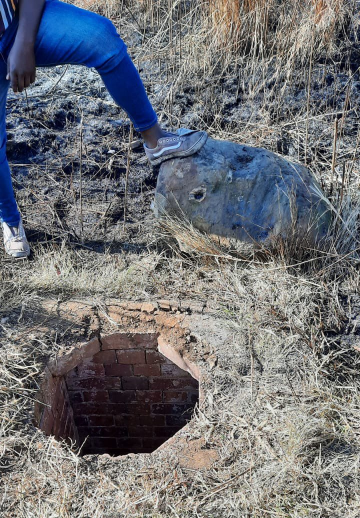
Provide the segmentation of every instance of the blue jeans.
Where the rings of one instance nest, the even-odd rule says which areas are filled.
[[[127,52],[126,46],[109,20],[96,14],[56,0],[47,0],[36,39],[35,54],[37,67],[46,67],[64,64],[78,64],[97,69],[107,89],[117,105],[124,109],[132,121],[136,130],[145,131],[155,125],[157,117],[148,99],[141,79]],[[6,79],[7,68],[6,61],[14,41],[19,21],[15,19],[0,40],[0,220],[11,226],[17,226],[21,218],[16,205],[9,166],[6,155],[6,127],[5,123],[6,101],[9,83]]]

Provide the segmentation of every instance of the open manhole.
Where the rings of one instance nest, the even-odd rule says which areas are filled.
[[[192,375],[181,368],[158,350],[158,333],[118,333],[94,340],[78,349],[65,360],[57,376],[49,369],[40,390],[39,400],[43,403],[37,403],[35,412],[39,428],[47,434],[72,443],[81,448],[81,455],[106,453],[115,456],[133,453],[150,453],[157,449],[185,425],[191,418],[199,397],[199,383]],[[177,357],[174,350],[169,349],[172,360]],[[185,365],[179,355],[179,365]]]

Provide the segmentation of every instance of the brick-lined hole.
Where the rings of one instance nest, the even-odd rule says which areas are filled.
[[[41,429],[48,435],[53,435],[58,439],[64,439],[82,447],[81,454],[108,454],[116,456],[131,453],[149,453],[155,450],[170,438],[190,420],[199,398],[199,383],[187,372],[176,365],[169,359],[158,351],[158,333],[134,334],[118,333],[104,338],[99,342],[95,339],[94,343],[98,343],[100,350],[91,356],[74,361],[73,356],[69,360],[72,368],[60,376],[48,376],[42,390],[47,406],[41,410],[38,420]]]

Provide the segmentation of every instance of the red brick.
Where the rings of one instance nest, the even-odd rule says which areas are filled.
[[[129,333],[116,333],[102,338],[102,350],[134,349],[141,348],[149,348],[153,349],[157,347],[157,340],[158,334],[154,333],[137,333],[133,334]]]
[[[47,400],[51,405],[53,412],[56,407],[57,407],[58,401],[60,396],[64,396],[61,392],[61,385],[60,380],[55,380],[54,383],[51,383],[51,390],[48,394],[51,399]]]
[[[134,370],[134,375],[151,376],[160,376],[161,372],[160,371],[160,365],[152,364],[143,364],[145,365],[138,364],[134,364],[133,368]]]
[[[109,401],[109,394],[107,391],[101,390],[93,390],[91,391],[84,391],[83,393],[84,401],[87,402],[103,402],[105,403]]]
[[[139,417],[140,424],[146,426],[165,426],[165,415],[143,415]]]
[[[153,427],[149,426],[136,426],[134,427],[132,426],[128,428],[128,433],[129,437],[152,437],[153,435]]]
[[[165,356],[162,355],[162,354],[157,351],[153,350],[147,350],[146,353],[146,363],[151,364],[162,364],[167,362]]]
[[[110,391],[109,393],[110,401],[117,403],[126,403],[135,402],[137,399],[135,390],[128,390],[126,391]]]
[[[149,382],[147,378],[143,377],[123,377],[122,380],[122,385],[124,390],[147,390],[149,387]]]
[[[164,391],[163,394],[163,401],[166,403],[186,403],[188,400],[189,393],[187,392],[181,391]]]
[[[70,352],[64,354],[51,361],[48,365],[49,370],[54,376],[58,377],[64,375],[78,365],[82,361],[81,350],[77,348],[73,348]]]
[[[61,419],[62,421],[67,419],[69,415],[72,411],[71,409],[70,402],[66,399],[64,402],[63,408],[61,416]]]
[[[78,376],[82,378],[96,377],[105,375],[105,372],[104,365],[100,363],[95,363],[91,361],[85,361],[76,368]]]
[[[191,418],[191,414],[186,414],[184,415],[166,415],[166,425],[171,427],[172,426],[184,427],[190,420]]]
[[[157,414],[178,415],[182,415],[186,412],[189,412],[189,410],[193,410],[193,407],[188,405],[172,404],[153,404],[152,407],[152,413]]]
[[[88,424],[88,418],[85,416],[81,416],[77,415],[75,416],[74,417],[74,421],[76,426],[87,426]]]
[[[102,364],[107,365],[114,363],[116,363],[116,358],[115,351],[111,350],[106,350],[108,351],[101,351],[94,355],[93,358],[93,362]]]
[[[133,369],[132,365],[114,364],[110,365],[106,365],[105,367],[105,371],[107,376],[132,376],[133,372],[132,373]]]
[[[73,410],[75,414],[80,415],[115,415],[125,413],[127,413],[127,409],[126,405],[121,404],[109,403],[93,403],[90,402],[86,403],[78,403],[73,405]]]
[[[74,438],[75,439],[73,435],[72,430],[71,421],[73,421],[69,418],[67,421],[64,433],[64,437],[67,439],[69,439],[74,442]]]
[[[98,338],[93,338],[87,343],[81,347],[81,355],[84,359],[85,358],[91,357],[100,351],[101,346],[100,342]]]
[[[70,381],[68,386],[69,390],[77,390],[81,389],[90,390],[94,389],[105,390],[117,389],[121,390],[122,386],[121,382],[121,378],[111,377],[106,377],[104,378],[95,378],[81,379],[77,380],[73,379]]]
[[[118,448],[126,449],[130,450],[133,449],[135,450],[139,448],[142,448],[142,439],[140,438],[118,438],[117,441]]]
[[[145,333],[143,334],[134,334],[132,337],[134,344],[140,348],[152,349],[156,349],[157,347],[157,342],[158,334],[156,333]]]
[[[104,416],[98,415],[92,415],[94,416],[89,416],[87,417],[88,423],[90,426],[100,427],[101,426],[112,426],[115,424],[114,420],[114,416],[110,415],[102,415]]]
[[[133,348],[134,346],[130,336],[125,333],[117,333],[102,338],[102,350],[111,350],[120,349]]]
[[[150,378],[149,381],[149,389],[152,390],[162,390],[160,391],[173,390],[178,388],[174,386],[174,381],[178,381],[173,379],[163,378],[159,377],[161,378]]]
[[[60,390],[57,398],[52,407],[53,409],[54,416],[56,420],[61,417],[64,407],[65,402],[65,398],[64,395]]]
[[[122,415],[115,415],[114,417],[115,425],[118,426],[135,426],[139,425],[140,421],[140,416],[138,415],[120,414]]]
[[[116,426],[108,427],[104,427],[94,427],[78,428],[79,434],[82,434],[83,436],[100,437],[127,437],[128,433],[128,429],[124,427],[114,427]]]
[[[176,434],[175,433],[181,429],[181,427],[169,427],[165,426],[167,427],[154,427],[154,437],[158,437],[169,438]]]
[[[78,433],[76,432],[75,431],[73,423],[71,421],[69,428],[68,437],[72,438],[73,442],[80,444],[79,438],[78,437]]]
[[[137,401],[140,403],[158,403],[162,402],[162,391],[139,390],[138,390],[136,391]]]
[[[119,364],[144,364],[145,362],[145,351],[138,349],[132,349],[130,350],[118,350],[116,351],[117,359]]]
[[[177,366],[178,365],[172,364],[173,365],[168,364],[164,364],[162,365],[161,366],[161,371],[162,375],[169,377],[191,377],[191,375],[187,372]]]
[[[149,449],[153,451],[154,450],[161,446],[164,442],[164,440],[163,439],[155,438],[143,438],[143,448]]]
[[[83,401],[82,393],[80,392],[69,391],[68,393],[70,402],[73,403],[78,403]]]
[[[69,380],[73,378],[78,378],[78,369],[76,366],[75,368],[69,371],[64,377],[64,379],[66,382],[67,384],[68,380]]]
[[[98,447],[102,449],[107,448],[117,448],[117,443],[116,438],[92,438],[91,440],[91,444],[93,448],[97,448]]]
[[[126,407],[126,413],[130,414],[145,415],[149,415],[151,412],[151,406],[148,404],[136,403],[132,403],[134,404],[127,404]]]
[[[177,390],[179,391],[185,389],[198,388],[198,383],[195,379],[191,378],[151,378],[149,381],[149,388],[155,390]]]
[[[54,416],[54,423],[53,425],[51,434],[58,438],[59,434],[59,430],[61,429],[62,425],[62,419],[58,416],[59,417]]]
[[[122,388],[122,382],[120,377],[105,377],[104,380],[104,389],[109,390],[121,390]]]
[[[54,399],[55,396],[59,388],[60,382],[60,378],[56,377],[55,377],[47,370],[46,369],[47,375],[42,385],[44,391],[43,395],[46,396],[44,402],[45,403],[53,403]]]
[[[58,432],[58,438],[64,440],[65,440],[68,438],[65,433],[66,426],[69,420],[68,415],[66,419],[61,419],[60,426]]]
[[[46,435],[50,435],[51,434],[54,423],[54,417],[52,412],[50,408],[45,408],[45,409],[42,416],[40,424],[40,428]]]

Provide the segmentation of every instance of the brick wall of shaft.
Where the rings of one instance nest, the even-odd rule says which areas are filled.
[[[40,405],[41,410],[40,425],[40,429],[47,435],[52,435],[61,440],[65,440],[70,444],[75,445],[79,445],[79,438],[77,428],[75,424],[72,405],[64,377],[55,377],[49,376],[46,381],[46,385],[44,388],[48,396],[46,405]]]
[[[102,350],[92,358],[83,362],[67,374],[65,380],[80,444],[84,443],[83,454],[107,453],[117,455],[131,453],[144,453],[153,451],[171,437],[190,420],[195,406],[198,400],[198,382],[189,374],[178,367],[157,351],[157,334],[133,335],[118,335],[102,339]]]

